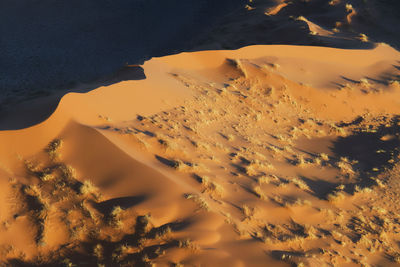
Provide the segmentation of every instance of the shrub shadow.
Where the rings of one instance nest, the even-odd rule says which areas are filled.
[[[355,167],[363,174],[374,174],[376,175],[388,169],[392,168],[399,154],[400,142],[398,135],[400,128],[399,121],[400,117],[396,117],[388,123],[380,125],[377,129],[371,129],[355,132],[351,135],[346,137],[339,137],[333,144],[332,150],[338,158],[343,157],[356,161]]]

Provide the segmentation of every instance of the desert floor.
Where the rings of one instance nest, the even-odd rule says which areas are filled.
[[[155,57],[140,65],[126,65],[122,71],[99,83],[81,84],[72,92],[60,91],[56,94],[9,107],[0,122],[3,129],[0,133],[0,266],[400,266],[400,222],[399,205],[400,183],[400,56],[395,44],[373,43],[358,35],[337,37],[336,41],[345,44],[341,38],[363,45],[371,44],[372,49],[356,49],[287,45],[253,45],[234,50],[210,50]],[[335,35],[303,17],[298,19],[308,25],[313,37]],[[288,4],[284,1],[272,7],[263,6],[267,16],[275,16]],[[243,12],[258,10],[250,2]],[[215,36],[226,40],[218,29],[213,29]],[[46,105],[57,102],[50,112]]]

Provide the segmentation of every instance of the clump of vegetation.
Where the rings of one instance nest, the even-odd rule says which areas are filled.
[[[193,200],[195,203],[199,205],[199,207],[207,211],[211,210],[207,202],[201,197],[195,194],[186,194],[183,196],[187,199]]]
[[[223,187],[214,181],[211,181],[208,176],[205,176],[201,177],[201,182],[204,188],[204,192],[207,192],[213,196],[223,197],[222,196],[224,191]]]
[[[258,174],[257,167],[258,166],[254,164],[250,164],[250,165],[244,167],[245,171],[245,173],[249,176],[254,176]]]
[[[111,224],[116,227],[118,228],[122,228],[124,224],[122,218],[124,210],[119,206],[115,206],[111,212],[110,216],[111,218]]]
[[[400,82],[397,80],[393,80],[389,82],[389,86],[396,88],[400,88]]]
[[[248,206],[249,205],[244,204],[243,206],[242,204],[242,211],[246,219],[250,219],[254,216],[255,210],[255,209]]]
[[[179,243],[179,248],[184,248],[194,250],[194,251],[199,249],[198,247],[192,240],[188,239],[183,239],[185,240],[180,240]]]
[[[308,185],[302,180],[296,177],[295,177],[291,179],[292,184],[293,183],[299,188],[303,190],[305,190],[309,191],[310,189]]]
[[[85,180],[80,188],[80,193],[86,196],[91,195],[95,197],[97,199],[99,199],[101,196],[97,187],[89,180]]]
[[[363,42],[368,42],[369,40],[368,36],[362,33],[359,35],[359,39]]]
[[[335,203],[345,199],[345,195],[343,191],[339,190],[338,190],[336,191],[335,191],[329,194],[328,195],[327,197],[328,201]]]
[[[337,166],[340,170],[342,174],[344,174],[349,177],[352,177],[355,173],[352,166],[352,162],[348,161],[350,160],[344,157],[341,157],[339,162],[337,162]]]
[[[325,161],[329,161],[329,156],[325,153],[320,153],[319,155],[322,160]]]
[[[266,200],[267,198],[267,197],[264,193],[262,189],[259,185],[257,185],[253,187],[253,190],[256,195],[262,200]]]
[[[262,185],[263,184],[268,184],[272,182],[279,182],[279,178],[275,175],[263,175],[257,178],[257,180],[258,184]]]
[[[310,166],[311,165],[309,160],[305,158],[301,153],[300,155],[296,155],[295,158],[294,162],[296,166],[297,166],[301,168],[305,168]]]
[[[61,147],[62,147],[63,141],[60,139],[55,139],[49,143],[45,150],[48,154],[49,154],[50,158],[54,160],[59,158],[59,154],[58,152]]]

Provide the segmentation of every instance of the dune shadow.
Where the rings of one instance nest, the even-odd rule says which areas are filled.
[[[316,197],[320,199],[327,199],[327,195],[333,191],[338,185],[339,184],[329,182],[321,179],[312,179],[307,177],[301,176],[300,178],[305,182],[312,192],[312,194]]]
[[[101,202],[95,204],[94,207],[100,212],[104,214],[108,214],[117,206],[121,207],[123,209],[127,209],[136,205],[139,204],[147,199],[147,196],[141,195],[142,196],[137,196],[123,197],[115,198]]]
[[[122,80],[144,79],[143,73],[138,72],[139,68],[123,68],[133,64],[141,64],[148,59],[177,53],[190,50],[190,43],[193,37],[206,30],[222,16],[241,6],[245,0],[205,0],[185,1],[133,0],[129,1],[119,0],[57,1],[44,0],[39,3],[23,0],[17,3],[11,0],[0,1],[0,70],[0,106],[3,107],[2,113],[1,130],[24,128],[44,120],[55,108],[60,97],[54,97],[60,91],[73,91],[79,85],[79,92],[86,92],[99,86],[106,86]],[[33,116],[28,116],[27,122],[18,123],[18,118],[13,119],[12,107],[27,102],[30,106],[32,99],[41,99],[47,96],[53,96],[54,100],[48,99],[40,104],[41,110],[25,110],[24,114],[38,113]],[[82,88],[82,84],[94,84]]]
[[[97,86],[80,87],[79,92],[86,92],[99,86],[106,86],[122,80],[143,79],[132,69],[121,69],[122,65],[141,64],[147,59],[183,52],[204,50],[235,49],[250,45],[263,44],[282,44],[323,46],[343,48],[357,48],[370,49],[376,45],[372,42],[362,42],[357,36],[370,24],[359,20],[356,28],[349,30],[345,26],[331,36],[312,35],[306,22],[295,18],[303,16],[325,29],[333,29],[337,21],[348,16],[344,4],[333,7],[327,5],[327,1],[292,1],[273,16],[266,14],[266,10],[276,5],[275,1],[253,1],[250,8],[245,8],[246,0],[207,0],[183,1],[138,0],[126,1],[92,0],[84,1],[74,0],[54,3],[49,0],[42,0],[39,5],[25,0],[17,2],[11,0],[0,1],[0,25],[6,25],[0,28],[0,68],[2,72],[0,79],[0,130],[19,129],[34,125],[46,119],[55,109],[60,98],[56,93],[62,91],[73,91],[79,85],[92,83]],[[374,35],[373,31],[368,33],[374,36],[374,41],[385,41],[394,46],[399,44],[398,40],[383,30]],[[22,110],[18,113],[12,108],[16,106]],[[41,103],[32,103],[36,99],[42,99]],[[390,5],[383,2],[382,7],[386,8]],[[24,113],[25,117],[21,119],[20,113]],[[356,7],[361,10],[365,7]]]
[[[286,5],[277,12],[273,14],[268,14],[268,10],[276,6],[276,1],[254,1],[249,4],[249,8],[236,11],[233,15],[225,17],[220,24],[215,26],[210,32],[203,36],[200,43],[210,49],[214,49],[213,44],[218,44],[219,49],[236,49],[247,45],[266,44],[282,44],[324,46],[339,48],[349,48],[370,49],[374,47],[374,43],[370,42],[361,41],[359,37],[359,32],[349,29],[350,27],[343,27],[337,31],[331,31],[330,34],[320,34],[312,32],[307,22],[297,18],[304,17],[322,28],[328,31],[334,28],[337,21],[346,20],[347,12],[344,4],[333,6],[328,5],[328,1],[324,0],[318,0],[316,1],[286,1]]]
[[[5,0],[0,2],[0,25],[6,25],[0,28],[0,68],[2,72],[0,79],[0,130],[20,129],[36,124],[47,118],[56,107],[60,97],[54,96],[61,90],[70,91],[78,85],[92,83],[97,85],[79,89],[82,93],[100,86],[106,86],[122,80],[141,79],[133,69],[119,69],[130,64],[141,64],[147,59],[183,52],[204,50],[235,49],[250,45],[263,44],[282,44],[323,46],[343,48],[357,48],[370,49],[376,45],[372,42],[363,42],[357,37],[369,24],[359,19],[355,28],[351,30],[345,27],[331,36],[313,35],[305,21],[295,18],[302,16],[326,29],[334,28],[336,22],[348,15],[344,3],[334,7],[327,5],[327,1],[292,1],[273,16],[266,14],[266,10],[276,5],[275,1],[253,1],[250,8],[245,8],[246,0],[208,0],[182,1],[139,0],[125,1],[94,0],[82,1],[76,0],[55,2],[48,0],[42,0],[39,5],[25,0],[17,2],[10,0]],[[398,40],[386,31],[374,31],[366,33],[373,36],[374,41],[385,41],[395,46],[399,44]],[[25,101],[25,106],[31,106],[31,99],[43,99],[38,108],[26,108],[20,111],[27,117],[22,120],[12,108],[16,105],[20,108]],[[398,3],[381,3],[383,9]],[[365,16],[364,7],[360,6],[360,17]],[[112,76],[119,71],[118,76]]]
[[[360,84],[360,81],[355,80],[344,76],[340,76],[342,79],[348,82],[350,82],[356,84]]]
[[[176,169],[178,169],[185,166],[192,167],[194,166],[194,164],[190,162],[186,161],[175,160],[173,159],[168,159],[158,155],[155,155],[155,158],[161,163],[169,167]],[[161,142],[159,143],[163,144],[163,142]]]
[[[366,79],[375,83],[386,86],[389,84],[387,80],[374,78],[370,77],[367,76]]]

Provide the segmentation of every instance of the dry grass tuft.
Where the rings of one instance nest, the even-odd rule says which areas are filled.
[[[329,161],[329,157],[326,153],[322,153],[319,155],[322,160],[325,161]]]
[[[80,188],[80,193],[85,196],[89,196],[89,195],[93,196],[97,199],[100,199],[101,197],[101,195],[98,188],[89,180],[85,180]]]
[[[268,198],[264,193],[262,189],[259,185],[257,185],[253,187],[253,190],[256,195],[261,199],[264,200],[268,199]]]
[[[185,240],[180,240],[179,243],[179,248],[183,248],[193,250],[191,251],[195,251],[199,249],[199,246],[195,244],[192,240],[188,239],[183,239]]]
[[[290,180],[293,184],[294,184],[299,188],[303,190],[311,191],[310,190],[310,189],[308,185],[302,180],[298,178],[295,177]]]
[[[207,211],[211,210],[207,202],[201,197],[195,194],[186,194],[183,196],[187,199],[190,199],[194,201],[195,203],[199,205],[199,207]]]
[[[251,219],[254,215],[255,210],[247,205],[242,205],[242,211],[245,216],[245,219]]]
[[[340,170],[341,173],[346,175],[347,176],[351,177],[354,176],[355,172],[353,169],[352,164],[347,158],[342,157],[338,163],[337,161],[337,166]]]
[[[45,150],[49,155],[51,159],[55,160],[59,158],[59,150],[62,146],[63,142],[61,139],[55,139],[49,143]]]
[[[262,185],[263,184],[268,184],[272,182],[279,182],[279,178],[275,175],[263,175],[257,178],[257,180],[258,184]]]
[[[335,192],[328,194],[327,198],[329,202],[335,203],[341,201],[345,199],[345,194],[341,191],[335,191]]]
[[[224,190],[223,187],[214,181],[210,181],[209,177],[205,176],[204,176],[202,177],[201,178],[201,182],[204,188],[204,192],[206,192],[215,197],[222,197],[223,195]]]
[[[369,40],[368,36],[362,33],[359,35],[359,39],[363,42],[368,42]]]

